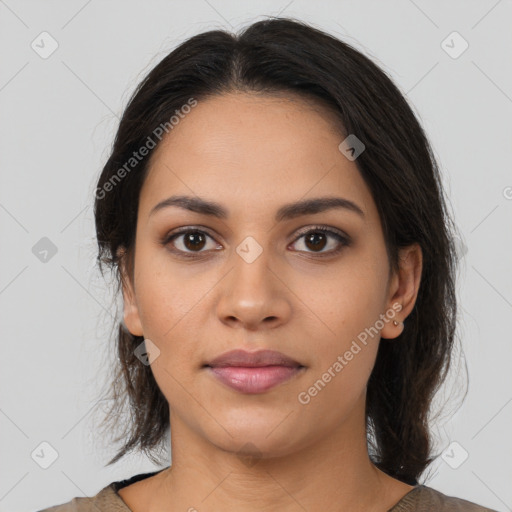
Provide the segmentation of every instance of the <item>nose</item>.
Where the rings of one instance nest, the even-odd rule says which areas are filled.
[[[286,274],[270,262],[269,250],[264,250],[255,260],[245,259],[237,253],[233,253],[233,268],[222,281],[220,290],[221,296],[217,304],[217,313],[220,321],[231,327],[252,330],[257,330],[275,328],[289,321],[292,311],[291,292],[286,282]]]

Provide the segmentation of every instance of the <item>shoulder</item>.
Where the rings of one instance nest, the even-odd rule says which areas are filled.
[[[430,487],[423,485],[419,485],[403,497],[389,512],[401,512],[424,511],[434,510],[437,512],[498,512],[493,509],[459,498],[447,495]]]
[[[37,511],[38,512],[101,512],[105,511],[112,512],[132,512],[128,505],[124,502],[118,492],[120,489],[125,488],[135,483],[149,478],[165,470],[165,468],[155,471],[137,474],[127,479],[112,482],[103,488],[95,495],[91,497],[76,497],[67,502]]]
[[[76,497],[69,501],[64,503],[40,510],[37,512],[101,512],[105,511],[112,512],[132,512],[119,496],[116,491],[116,486],[117,482],[113,482],[102,489],[95,495],[91,497]]]

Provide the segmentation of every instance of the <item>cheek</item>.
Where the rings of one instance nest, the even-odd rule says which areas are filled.
[[[184,289],[180,282],[154,270],[146,272],[141,272],[139,276],[139,284],[137,290],[137,298],[139,313],[145,337],[153,342],[159,349],[158,359],[151,365],[157,381],[161,381],[165,389],[176,384],[173,377],[184,383],[188,382],[187,373],[192,372],[192,364],[198,363],[197,355],[200,348],[200,343],[203,338],[197,330],[201,324],[194,315],[204,294],[201,290],[189,287]]]
[[[200,303],[208,291],[208,282],[200,276],[194,277],[187,268],[179,267],[171,262],[164,249],[149,250],[141,248],[136,265],[137,271],[135,281],[138,308],[142,324],[148,337],[153,336],[163,342],[168,338],[172,339],[173,333],[187,317]]]
[[[332,273],[328,279],[317,279],[312,283],[302,282],[301,296],[308,297],[306,304],[312,312],[316,314],[319,322],[324,325],[323,332],[330,337],[331,341],[335,340],[338,349],[343,348],[345,343],[376,323],[385,306],[385,283],[379,273],[378,269],[367,266],[359,266],[346,267]]]
[[[299,412],[309,418],[322,418],[323,427],[328,429],[345,421],[357,405],[361,403],[366,393],[366,386],[375,362],[379,343],[378,336],[364,343],[354,337],[343,337],[343,339],[339,338],[337,343],[325,348],[319,365],[312,368],[309,376],[294,399]]]
[[[318,279],[311,288],[303,288],[304,295],[312,298],[308,303],[309,308],[316,313],[310,321],[318,324],[319,328],[314,338],[314,355],[310,383],[318,382],[317,388],[321,388],[325,399],[333,393],[332,399],[339,401],[344,395],[349,401],[362,392],[371,373],[379,346],[381,325],[378,321],[383,309],[385,288],[378,273],[380,269],[372,269],[365,265],[358,267],[352,267],[350,271],[340,270],[322,287]],[[312,333],[314,329],[307,329]]]

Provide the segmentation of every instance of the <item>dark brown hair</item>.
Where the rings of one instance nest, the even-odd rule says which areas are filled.
[[[111,153],[98,181],[95,202],[95,221],[99,251],[98,260],[101,273],[105,263],[116,277],[118,294],[121,282],[119,249],[126,248],[124,264],[133,277],[133,252],[140,190],[149,169],[149,155],[127,171],[126,163],[154,134],[157,127],[163,125],[193,98],[199,102],[212,96],[234,91],[274,94],[298,95],[328,106],[348,134],[355,134],[367,147],[355,162],[371,193],[380,215],[391,269],[398,269],[398,249],[417,242],[423,251],[423,269],[416,304],[405,322],[405,329],[396,340],[380,343],[375,366],[368,382],[366,411],[369,452],[374,464],[389,475],[413,486],[433,459],[429,417],[433,396],[445,379],[449,367],[456,326],[455,274],[457,258],[452,230],[457,230],[449,215],[435,158],[426,136],[406,99],[388,76],[367,57],[348,44],[303,22],[287,18],[271,18],[251,24],[237,36],[217,29],[194,36],[181,44],[156,65],[136,88],[122,116]],[[153,453],[163,442],[169,427],[169,405],[158,387],[149,365],[142,364],[133,351],[145,339],[130,334],[121,323],[116,323],[118,367],[109,391],[112,404],[104,422],[110,431],[121,429],[122,445],[110,464],[137,448],[159,464]],[[119,426],[119,418],[128,400],[131,415],[126,422]]]

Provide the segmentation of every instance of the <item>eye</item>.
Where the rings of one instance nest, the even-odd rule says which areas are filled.
[[[212,250],[218,250],[223,247],[218,244],[216,244],[212,236],[202,229],[188,226],[168,234],[161,240],[161,244],[166,247],[172,246],[171,251],[179,256],[188,257],[195,257],[195,255]],[[331,256],[340,252],[344,247],[351,245],[351,238],[336,230],[322,226],[316,226],[303,231],[295,240],[292,245],[301,240],[306,249],[294,249],[303,252],[317,254],[320,256]],[[212,241],[208,248],[208,238]],[[327,246],[328,250],[324,250]]]
[[[188,227],[177,231],[175,231],[165,236],[163,240],[161,241],[162,245],[167,246],[170,244],[174,246],[173,252],[177,253],[186,257],[192,256],[196,253],[206,252],[207,249],[214,250],[220,248],[219,244],[211,244],[208,249],[208,239],[213,240],[213,239],[209,234],[202,230],[195,228]]]
[[[308,250],[302,252],[318,253],[322,256],[333,255],[338,253],[342,250],[344,246],[349,246],[351,242],[350,238],[340,232],[321,226],[315,226],[317,227],[310,228],[299,236],[294,243],[303,240],[302,243]],[[330,249],[324,251],[325,247],[330,247]]]

